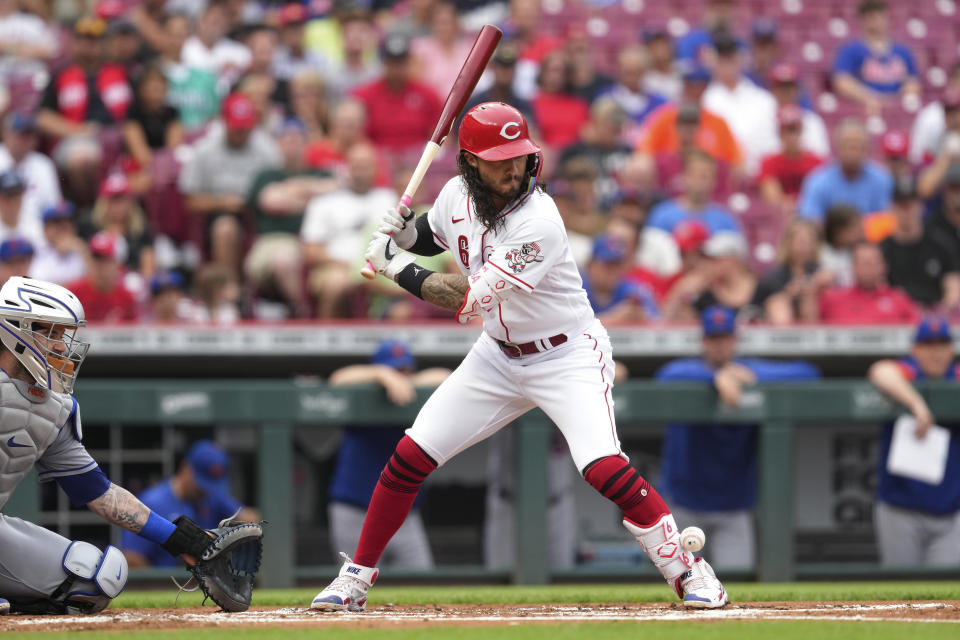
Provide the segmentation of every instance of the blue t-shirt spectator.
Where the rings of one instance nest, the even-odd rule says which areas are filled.
[[[689,509],[704,511],[734,511],[754,508],[757,495],[757,433],[755,425],[698,425],[671,423],[667,427],[663,450],[659,491],[674,503]],[[751,370],[759,382],[806,381],[820,378],[819,369],[807,362],[782,362],[736,357],[735,362]],[[657,372],[656,380],[662,382],[699,382],[712,384],[716,370],[700,358],[673,360]]]
[[[622,279],[617,285],[610,300],[605,303],[599,302],[592,287],[587,272],[581,272],[581,278],[590,303],[595,313],[601,314],[612,309],[625,300],[631,300],[642,307],[647,318],[657,318],[660,314],[655,296],[649,287],[642,283],[626,279]]]
[[[916,63],[910,50],[904,45],[893,42],[889,50],[883,53],[872,51],[861,39],[847,43],[838,50],[833,68],[833,73],[848,73],[871,89],[879,93],[894,94],[898,92],[905,81],[917,75]]]
[[[330,500],[351,505],[365,510],[368,506],[382,471],[404,434],[404,426],[372,426],[370,427],[353,427],[344,429],[343,438],[338,454],[328,493]],[[418,506],[425,492],[420,491],[413,506]]]
[[[893,186],[893,180],[887,169],[875,163],[866,162],[858,176],[849,180],[836,162],[818,168],[808,174],[802,185],[797,207],[801,217],[821,221],[829,207],[840,204],[853,206],[863,213],[872,213],[886,210],[890,204]]]
[[[888,423],[883,426],[881,436],[877,477],[877,498],[886,503],[904,508],[924,511],[934,514],[948,514],[960,511],[960,425],[943,425],[951,429],[951,435],[944,478],[939,485],[934,485],[890,473],[886,468],[893,432],[893,423]],[[908,356],[899,360],[900,367],[905,376],[912,381],[923,381],[926,377],[914,358]],[[942,379],[957,382],[960,371],[960,363],[954,362]]]
[[[214,493],[197,502],[188,502],[178,497],[173,490],[171,481],[167,480],[151,487],[138,496],[144,504],[159,515],[171,521],[182,515],[186,516],[196,522],[201,528],[208,529],[216,528],[220,521],[231,516],[241,508],[242,504],[226,492]],[[180,560],[175,558],[160,546],[128,531],[123,531],[121,539],[121,548],[146,556],[152,566],[165,567],[174,567],[180,565]]]
[[[634,94],[622,85],[616,84],[600,92],[597,99],[607,97],[613,99],[632,121],[637,125],[642,124],[651,113],[668,102],[666,98],[656,93],[646,92],[642,94]]]
[[[685,208],[678,199],[671,199],[660,203],[651,210],[647,225],[653,228],[661,229],[670,234],[679,223],[686,221],[697,221],[705,225],[709,230],[711,234],[721,231],[743,232],[740,225],[731,213],[718,204],[709,202],[701,211],[691,211]]]

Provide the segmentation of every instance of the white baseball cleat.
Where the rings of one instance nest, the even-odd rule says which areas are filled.
[[[725,606],[729,601],[727,593],[709,563],[699,556],[695,561],[692,568],[676,579],[676,589],[683,601],[683,606],[690,608],[720,608]]]
[[[364,610],[369,588],[373,585],[378,575],[378,569],[355,564],[346,554],[341,552],[340,556],[344,559],[344,563],[337,578],[313,599],[309,608],[324,611],[345,611],[360,612]]]

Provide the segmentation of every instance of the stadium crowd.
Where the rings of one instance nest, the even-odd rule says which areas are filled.
[[[90,321],[229,324],[244,320],[362,318],[400,321],[447,316],[381,279],[368,282],[358,276],[366,239],[384,209],[395,206],[480,24],[497,23],[505,36],[471,102],[505,100],[527,116],[545,152],[541,181],[559,206],[593,306],[607,323],[691,322],[713,304],[737,309],[740,322],[913,323],[927,310],[960,319],[960,68],[955,41],[960,25],[953,3],[888,3],[884,0],[840,1],[685,0],[668,3],[592,0],[315,0],[308,2],[221,0],[0,0],[0,276],[31,275],[67,285],[82,299]],[[456,168],[456,144],[451,138],[413,202],[423,211]],[[431,269],[454,268],[439,256]]]

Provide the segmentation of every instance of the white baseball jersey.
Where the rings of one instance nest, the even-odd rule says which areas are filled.
[[[554,336],[560,333],[573,335],[593,323],[594,314],[582,285],[582,281],[571,251],[562,220],[553,199],[538,189],[502,212],[503,227],[488,231],[476,217],[462,178],[458,176],[447,182],[427,215],[435,242],[450,251],[461,273],[468,277],[484,270],[495,276],[492,287],[507,283],[516,289],[510,298],[483,313],[484,332],[496,339],[516,343],[523,343]]]

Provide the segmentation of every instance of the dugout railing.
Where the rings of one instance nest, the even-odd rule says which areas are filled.
[[[296,562],[293,493],[294,426],[303,424],[335,428],[350,424],[411,423],[430,390],[419,390],[417,401],[402,408],[389,403],[382,389],[371,387],[333,388],[320,384],[273,380],[146,380],[92,379],[79,382],[76,392],[84,424],[120,424],[124,429],[156,424],[192,426],[222,423],[255,425],[257,432],[256,493],[263,518],[268,521],[261,584],[266,587],[291,587],[299,580],[322,581],[337,572],[334,566],[298,566]],[[785,581],[807,576],[899,576],[904,573],[862,563],[795,564],[794,438],[797,425],[849,422],[877,424],[903,412],[864,380],[826,380],[813,383],[759,385],[744,391],[740,408],[732,409],[719,403],[715,392],[705,385],[632,381],[619,384],[614,392],[616,416],[622,423],[656,425],[671,421],[759,424],[759,469],[756,580]],[[516,508],[517,564],[510,573],[473,566],[443,566],[428,573],[435,579],[508,579],[517,584],[540,584],[555,578],[619,578],[653,574],[649,567],[620,566],[582,567],[552,573],[548,564],[546,538],[547,485],[546,470],[550,421],[536,410],[518,420],[516,446]],[[934,413],[942,422],[960,422],[960,398],[955,383],[926,382],[919,386]],[[37,520],[41,502],[36,482],[23,482],[4,509],[4,513]],[[133,570],[133,579],[170,575],[170,570]],[[416,577],[416,573],[392,571],[392,575]],[[939,571],[927,575],[958,575]]]

